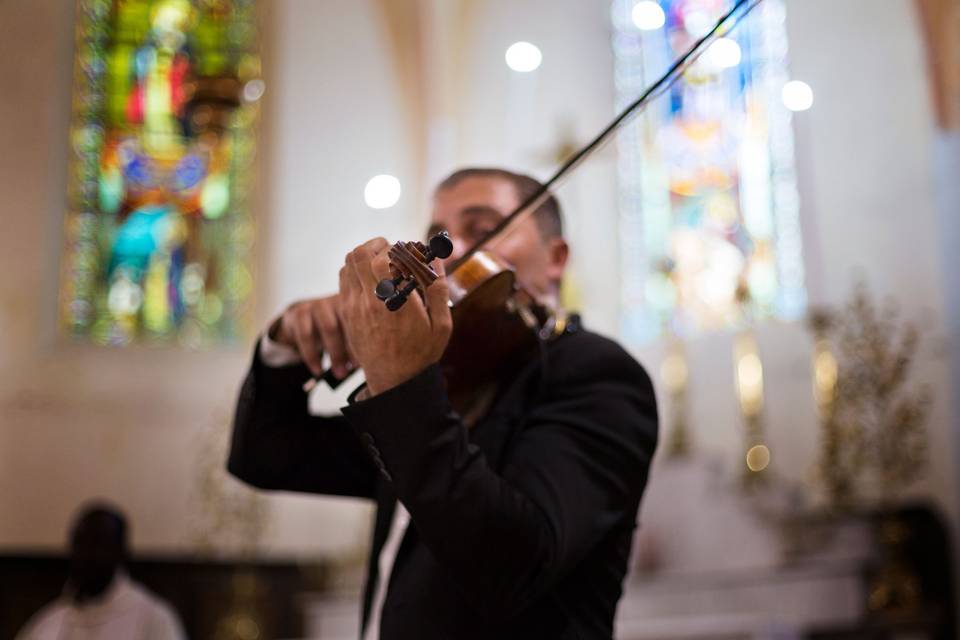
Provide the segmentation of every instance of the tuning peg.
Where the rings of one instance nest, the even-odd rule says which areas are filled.
[[[393,296],[397,293],[397,288],[405,279],[402,275],[391,279],[384,279],[379,281],[375,288],[375,294],[382,302]]]
[[[390,249],[391,269],[395,274],[399,269],[408,274],[380,280],[375,287],[375,295],[384,302],[389,310],[395,311],[402,307],[411,293],[417,288],[419,282],[428,287],[438,276],[428,265],[435,258],[443,259],[452,255],[453,245],[447,232],[443,231],[430,238],[426,248],[421,242],[411,243],[398,242]]]
[[[429,248],[426,256],[427,262],[435,258],[444,259],[450,256],[453,250],[453,244],[446,231],[441,231],[430,238],[428,244]]]
[[[417,285],[415,281],[411,281],[405,286],[399,290],[385,301],[386,307],[389,311],[396,311],[404,305],[411,293],[415,290]]]

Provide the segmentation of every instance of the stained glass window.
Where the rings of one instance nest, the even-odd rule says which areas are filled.
[[[78,0],[65,248],[61,281],[61,324],[67,334],[101,344],[122,345],[137,341],[199,345],[229,340],[243,333],[252,282],[248,259],[255,230],[248,210],[258,99],[262,93],[253,0]]]
[[[786,319],[798,317],[806,306],[791,119],[779,96],[787,78],[787,46],[783,0],[767,0],[710,47],[673,87],[624,130],[618,138],[622,274],[622,327],[625,338],[640,343],[667,333],[685,336],[772,317]],[[733,6],[732,0],[615,0],[612,7],[616,90],[621,107],[635,98]]]

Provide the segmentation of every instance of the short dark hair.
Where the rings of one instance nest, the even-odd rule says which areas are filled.
[[[452,188],[464,180],[472,177],[487,178],[498,178],[510,182],[514,187],[521,203],[527,200],[543,187],[543,183],[530,176],[499,168],[469,167],[455,171],[438,185],[437,190]],[[552,192],[534,213],[543,240],[562,236],[563,231],[562,216],[560,204]]]
[[[118,507],[106,502],[98,501],[84,504],[75,517],[70,532],[71,540],[82,525],[98,520],[111,521],[113,526],[114,541],[118,548],[125,551],[128,544],[128,526],[126,518]]]

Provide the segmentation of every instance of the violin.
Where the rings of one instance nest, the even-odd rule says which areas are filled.
[[[550,340],[568,327],[565,314],[540,302],[518,282],[513,267],[491,251],[476,250],[452,264],[447,280],[453,328],[449,343],[440,362],[451,397],[469,395],[469,390],[482,387],[501,373],[525,362],[536,349],[539,341]],[[419,242],[397,242],[388,251],[392,278],[381,280],[374,291],[390,311],[399,309],[413,292],[430,286],[438,276],[429,265],[430,260],[448,258],[454,246],[445,231],[431,237],[427,246]]]
[[[551,188],[612,137],[613,133],[652,100],[667,91],[721,33],[728,32],[763,0],[738,0],[728,12],[654,83],[612,120],[596,137],[570,157],[543,185],[449,267],[447,276],[453,325],[450,341],[440,361],[451,396],[461,396],[496,380],[499,374],[527,361],[540,343],[551,340],[574,328],[577,322],[561,310],[549,308],[524,289],[511,266],[484,247],[511,230],[520,220],[536,211],[551,194]],[[391,277],[378,282],[376,294],[392,312],[400,309],[414,292],[423,292],[440,277],[429,264],[434,260],[450,257],[454,245],[444,231],[429,239],[426,245],[420,242],[397,242],[389,250]],[[341,382],[328,370],[320,377],[335,389]],[[309,391],[317,382],[310,379],[303,387]]]

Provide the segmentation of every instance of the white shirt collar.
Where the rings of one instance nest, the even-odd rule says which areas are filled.
[[[69,614],[79,617],[85,620],[94,621],[107,616],[111,616],[136,605],[134,584],[124,570],[118,569],[107,589],[98,598],[79,604],[74,601],[72,589],[68,586],[65,590],[65,598]]]

